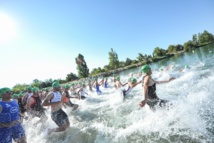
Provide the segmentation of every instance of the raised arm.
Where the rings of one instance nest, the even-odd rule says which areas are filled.
[[[128,82],[124,84],[122,84],[119,80],[119,84],[122,86],[126,86],[124,85],[128,84]]]
[[[136,86],[142,82],[142,80],[141,80],[138,82],[130,85],[131,88],[132,86],[132,88]]]
[[[175,79],[176,78],[172,77],[167,80],[163,81],[154,81],[155,83],[160,84],[169,82]]]

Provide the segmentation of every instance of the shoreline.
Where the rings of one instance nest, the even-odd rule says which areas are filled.
[[[171,54],[167,54],[166,56],[158,57],[153,57],[156,58],[152,60],[152,59],[147,60],[149,61],[142,61],[140,64],[140,62],[136,64],[131,65],[120,68],[105,72],[97,74],[98,75],[88,76],[91,77],[101,77],[99,76],[107,77],[113,74],[115,74],[131,69],[147,64],[154,63],[160,61],[164,59],[170,58],[176,55],[182,54],[186,52],[188,52],[184,50]],[[195,46],[192,47],[196,48],[203,48],[205,46],[212,44],[214,44],[214,42],[210,42],[212,43],[206,43],[201,45]],[[79,80],[81,80],[80,78]]]

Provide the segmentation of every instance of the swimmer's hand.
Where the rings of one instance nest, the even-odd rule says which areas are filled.
[[[137,104],[141,107],[144,107],[146,103],[146,100],[144,100],[140,102]]]

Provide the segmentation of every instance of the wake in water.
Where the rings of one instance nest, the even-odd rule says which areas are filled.
[[[73,112],[71,108],[62,109],[68,114],[71,125],[66,131],[59,133],[54,133],[47,137],[47,129],[57,127],[50,117],[50,110],[45,111],[49,117],[47,122],[36,127],[32,125],[38,119],[34,119],[25,123],[25,126],[28,142],[65,143],[118,143],[128,143],[132,142],[136,143],[151,142],[160,142],[164,143],[175,142],[190,142],[194,143],[209,142],[214,142],[214,119],[213,112],[214,107],[213,103],[214,99],[213,95],[214,91],[214,75],[211,69],[204,69],[202,65],[191,65],[187,71],[179,71],[184,65],[174,64],[174,68],[170,67],[167,71],[162,72],[161,70],[154,71],[152,75],[156,80],[163,80],[168,79],[172,76],[176,76],[176,79],[166,84],[157,85],[157,96],[161,99],[170,101],[173,105],[168,108],[158,108],[154,111],[150,109],[148,105],[146,105],[142,108],[137,104],[143,100],[143,89],[141,84],[136,85],[124,98],[121,90],[129,88],[125,86],[115,90],[113,83],[110,83],[110,88],[99,87],[103,94],[97,95],[94,88],[92,92],[88,91],[89,94],[85,100],[78,100],[72,99],[72,102],[79,105],[79,108]],[[120,79],[121,83],[125,83],[129,80],[129,75],[120,74]],[[142,80],[142,76],[137,78],[137,73],[132,75],[139,81]],[[154,65],[152,65],[153,70]]]

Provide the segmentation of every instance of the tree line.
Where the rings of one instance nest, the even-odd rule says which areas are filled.
[[[140,53],[138,53],[138,55],[135,59],[131,59],[127,57],[125,61],[119,61],[118,54],[113,50],[115,49],[111,48],[108,54],[109,56],[109,63],[102,68],[100,67],[92,69],[90,73],[83,55],[81,54],[77,54],[79,55],[75,58],[76,66],[77,71],[78,75],[75,74],[71,72],[72,73],[67,74],[65,79],[56,79],[60,84],[64,84],[65,83],[70,82],[84,78],[90,77],[98,75],[102,73],[112,72],[112,73],[119,69],[127,69],[132,68],[137,66],[135,65],[142,65],[157,61],[158,60],[169,57],[179,52],[189,52],[197,48],[206,44],[213,43],[214,41],[214,35],[205,30],[204,31],[203,33],[194,34],[192,37],[192,40],[186,41],[183,45],[179,44],[175,45],[170,45],[165,49],[159,47],[155,47],[153,51],[152,55],[148,55]],[[32,83],[29,85],[35,86],[40,88],[44,88],[51,87],[52,84],[54,80],[52,79],[48,79],[44,81],[41,81],[37,79],[34,79]],[[11,89],[16,93],[21,91],[25,91],[28,85],[26,84],[17,84]]]

